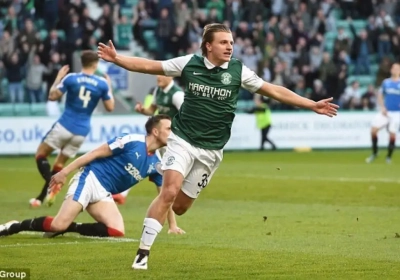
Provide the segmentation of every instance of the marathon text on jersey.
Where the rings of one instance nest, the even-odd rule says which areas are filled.
[[[227,98],[231,97],[232,93],[232,91],[226,89],[213,87],[200,84],[191,82],[189,82],[189,89],[194,95],[212,98],[213,99],[221,100],[225,100]]]

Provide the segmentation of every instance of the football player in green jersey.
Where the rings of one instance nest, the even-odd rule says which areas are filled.
[[[157,86],[154,91],[153,96],[153,101],[151,105],[146,108],[139,102],[136,104],[135,109],[139,113],[150,116],[154,115],[157,109],[159,114],[164,114],[169,115],[172,119],[178,112],[184,100],[184,93],[182,89],[177,85],[175,83],[172,77],[157,75]]]
[[[179,215],[184,214],[193,203],[201,191],[206,187],[222,160],[223,153],[222,149],[229,140],[240,87],[248,90],[277,100],[283,103],[311,110],[317,113],[331,117],[336,116],[338,106],[332,103],[333,97],[316,102],[300,96],[286,88],[265,82],[239,60],[231,58],[233,50],[233,38],[230,29],[222,24],[215,23],[205,26],[201,46],[203,56],[193,55],[188,55],[164,61],[149,60],[144,58],[123,56],[117,53],[111,41],[107,45],[100,43],[98,47],[98,54],[100,58],[113,63],[130,71],[156,75],[181,76],[184,84],[185,94],[185,99],[179,111],[173,119],[169,138],[167,144],[167,150],[162,159],[163,187],[158,197],[153,201],[148,210],[144,223],[140,245],[132,267],[136,269],[147,269],[149,253],[157,235],[162,229],[168,211],[171,205],[175,213]]]

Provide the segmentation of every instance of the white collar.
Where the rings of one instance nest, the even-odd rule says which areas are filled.
[[[207,68],[208,69],[212,69],[216,67],[216,66],[211,63],[205,56],[204,59],[204,63]],[[228,69],[229,62],[224,62],[226,63],[223,63],[220,67],[224,69]]]
[[[165,93],[168,93],[171,88],[173,87],[174,83],[173,79],[164,89],[161,90]]]

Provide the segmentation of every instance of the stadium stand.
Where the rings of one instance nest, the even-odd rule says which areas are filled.
[[[202,29],[206,24],[213,22],[223,22],[231,27],[235,38],[234,56],[242,61],[267,81],[285,86],[314,100],[319,100],[329,95],[346,110],[373,110],[376,104],[374,92],[382,80],[388,76],[391,61],[398,60],[400,55],[400,2],[389,0],[213,0],[55,0],[36,1],[0,0],[0,115],[46,115],[47,90],[61,65],[72,62],[74,52],[84,49],[95,49],[99,41],[114,40],[118,49],[129,51],[133,54],[163,59],[186,54],[199,52]],[[253,96],[242,89],[237,111],[243,111],[253,106]],[[272,110],[297,110],[276,102],[271,103]]]

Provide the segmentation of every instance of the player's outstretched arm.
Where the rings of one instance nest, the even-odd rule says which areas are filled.
[[[338,105],[331,103],[334,98],[329,98],[316,102],[307,98],[301,96],[284,87],[271,84],[272,83],[263,82],[262,87],[256,92],[262,95],[275,99],[283,103],[294,106],[311,110],[317,113],[332,117],[337,115]]]
[[[52,177],[50,182],[50,186],[62,184],[62,185],[66,182],[66,178],[70,173],[79,168],[85,166],[94,160],[98,158],[107,157],[112,155],[112,151],[107,143],[106,143],[104,144],[103,144],[99,147],[83,155],[76,159],[59,172],[53,176]]]
[[[151,60],[143,58],[126,56],[121,55],[117,54],[116,50],[111,40],[109,40],[108,45],[102,44],[104,43],[99,43],[97,52],[99,57],[104,60],[111,62],[125,69],[133,72],[137,72],[156,75],[165,75],[163,70],[161,61]]]
[[[72,162],[66,167],[63,170],[67,175],[79,168],[85,166],[94,160],[98,158],[100,158],[107,157],[112,155],[112,151],[107,143],[106,143],[104,144],[103,144],[97,148],[81,156]]]

